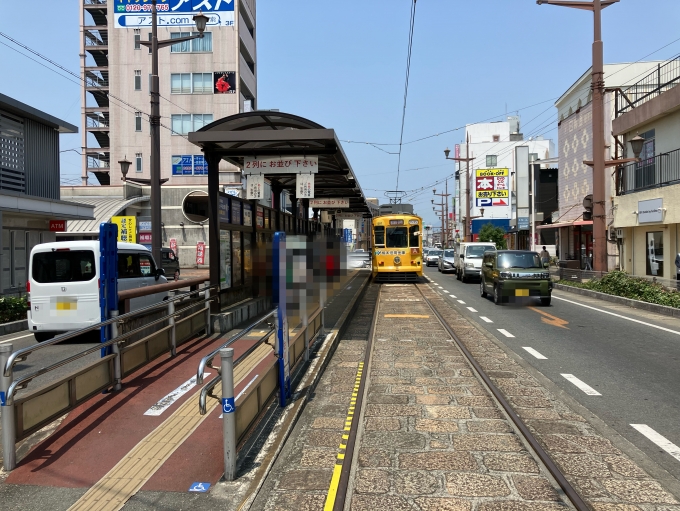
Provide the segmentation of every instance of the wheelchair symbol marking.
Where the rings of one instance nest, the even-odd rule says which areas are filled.
[[[189,492],[207,492],[211,485],[210,483],[204,482],[195,482],[189,487]]]
[[[234,413],[235,411],[235,401],[234,397],[230,397],[232,398],[222,398],[222,412],[225,414]]]

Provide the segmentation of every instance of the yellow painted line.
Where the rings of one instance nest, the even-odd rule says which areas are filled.
[[[200,391],[197,391],[160,425],[142,440],[101,479],[70,507],[68,511],[118,511],[142,487],[187,438],[191,435],[219,404],[219,400],[210,400],[207,404],[207,413],[201,417],[198,411]],[[251,366],[250,360],[259,360],[271,351],[271,346],[263,345],[255,350],[247,362],[237,366],[234,376],[235,385],[239,384],[248,373],[247,366]],[[216,397],[221,398],[221,386],[217,385],[214,390]]]
[[[339,448],[327,496],[324,507],[324,511],[333,511],[335,503],[343,465],[343,461],[345,458],[346,441],[350,438],[348,434],[343,434]],[[355,379],[355,390],[352,395],[343,431],[350,431],[354,416],[354,412],[356,401],[357,392],[361,382],[364,363],[360,362]]]
[[[407,314],[385,314],[384,317],[387,318],[412,318],[427,319],[431,316],[427,315]]]

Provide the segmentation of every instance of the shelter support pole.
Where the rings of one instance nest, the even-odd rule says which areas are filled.
[[[220,157],[208,151],[205,154],[205,159],[208,165],[208,187],[209,223],[208,227],[209,233],[208,239],[209,257],[210,266],[209,270],[211,286],[219,286],[219,281],[220,263],[222,255],[220,253],[219,222],[218,208],[219,200],[219,167]],[[215,301],[211,302],[210,309],[213,313],[218,313],[220,309],[219,292]]]

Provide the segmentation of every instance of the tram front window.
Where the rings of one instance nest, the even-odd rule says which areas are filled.
[[[385,230],[384,226],[375,226],[374,229],[374,243],[376,247],[384,247],[385,245]]]
[[[409,243],[410,247],[419,247],[418,232],[418,225],[414,225],[409,228]]]
[[[387,227],[386,248],[402,248],[408,246],[408,232],[406,227]]]

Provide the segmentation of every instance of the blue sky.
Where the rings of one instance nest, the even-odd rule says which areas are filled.
[[[418,0],[404,141],[417,139],[492,118],[498,120],[526,106],[543,103],[520,111],[524,133],[557,139],[556,110],[551,104],[591,65],[592,14],[586,11],[536,4],[534,0]],[[399,139],[405,71],[410,0],[289,0],[258,0],[258,107],[273,108],[307,117],[336,131],[339,139],[360,142],[397,143]],[[603,12],[604,55],[607,63],[636,61],[679,38],[680,2],[676,0],[622,0]],[[0,2],[0,30],[35,49],[69,69],[78,72],[78,0],[31,0],[30,32],[22,29],[21,17],[26,15],[26,1]],[[80,86],[63,78],[0,44],[0,92],[80,126]],[[436,223],[430,204],[432,184],[455,171],[444,159],[443,149],[463,140],[463,129],[403,146],[399,189],[406,190],[427,189],[413,201],[428,223]],[[397,157],[365,144],[344,143],[344,148],[366,194],[384,199],[384,191],[396,187]],[[73,152],[62,153],[62,181],[78,182],[81,158]],[[680,54],[680,40],[651,55],[648,60],[662,60]],[[80,134],[62,137],[62,149],[80,148]],[[396,151],[397,146],[381,146],[388,151]],[[0,43],[12,44],[0,37]]]

